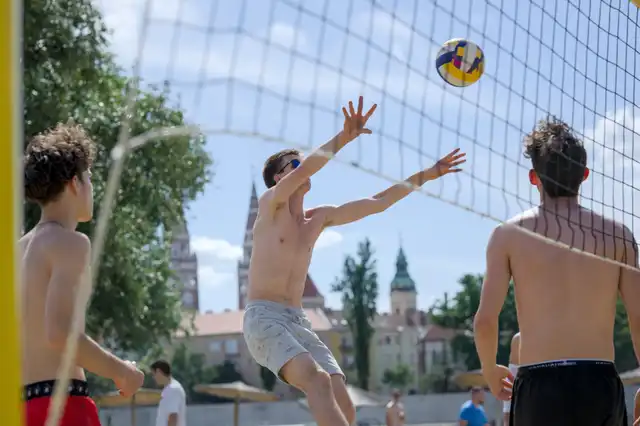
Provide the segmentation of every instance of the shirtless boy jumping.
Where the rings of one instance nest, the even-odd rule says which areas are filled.
[[[529,181],[540,191],[540,206],[522,213],[495,229],[487,247],[487,269],[475,322],[475,340],[484,375],[494,395],[505,401],[511,396],[503,381],[511,375],[507,367],[496,365],[499,315],[512,277],[514,282],[520,337],[519,366],[513,389],[510,425],[523,426],[557,425],[618,426],[627,424],[624,390],[613,363],[614,356],[613,333],[617,296],[621,295],[627,311],[636,354],[640,354],[640,275],[637,269],[637,244],[628,228],[579,205],[578,197],[580,185],[589,176],[586,149],[566,124],[553,118],[541,121],[533,132],[525,138],[526,155],[532,160]],[[541,236],[562,243],[565,247],[545,240]],[[624,267],[610,260],[634,267]]]
[[[27,147],[24,159],[24,183],[26,199],[39,204],[41,208],[40,222],[19,241],[21,256],[22,369],[27,426],[44,426],[61,359],[71,327],[71,320],[77,289],[89,279],[90,241],[84,234],[75,231],[77,223],[90,221],[93,213],[93,192],[90,169],[95,153],[94,144],[79,126],[58,125],[55,129],[36,136]],[[78,342],[76,365],[72,372],[68,398],[60,426],[70,425],[100,426],[96,404],[89,398],[84,369],[113,380],[123,394],[132,395],[142,384],[144,376],[133,364],[119,359],[103,349],[87,335],[81,334]]]
[[[346,389],[344,375],[332,354],[313,331],[302,309],[301,299],[314,245],[321,232],[328,226],[336,226],[354,222],[367,216],[382,212],[412,192],[412,185],[418,186],[449,173],[461,171],[456,167],[464,162],[464,155],[455,150],[430,168],[415,174],[405,181],[369,198],[353,201],[340,206],[323,206],[308,210],[303,209],[304,195],[310,190],[310,177],[319,171],[328,161],[327,153],[334,154],[362,134],[372,133],[364,126],[375,110],[375,105],[363,116],[363,100],[360,96],[357,112],[349,102],[349,111],[343,107],[344,127],[340,133],[305,159],[297,150],[285,150],[273,155],[266,162],[262,173],[268,190],[260,197],[258,215],[254,228],[254,245],[249,274],[248,302],[245,313],[243,329],[248,348],[257,362],[269,369],[280,378],[305,393],[312,413],[319,426],[344,426],[354,423],[355,412]]]

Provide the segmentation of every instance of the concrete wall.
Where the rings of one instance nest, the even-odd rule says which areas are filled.
[[[417,395],[404,397],[407,425],[429,424],[440,425],[456,424],[457,417],[460,405],[468,399],[468,393]],[[280,425],[297,425],[314,423],[307,409],[296,401],[282,401],[271,403],[241,403],[239,426]],[[233,404],[218,404],[216,405],[196,405],[188,407],[187,426],[233,426]],[[102,409],[100,413],[102,426],[132,426],[130,409]],[[384,424],[384,407],[363,407],[358,410],[357,417],[358,422],[373,425]],[[136,409],[136,426],[155,426],[156,408],[140,407]],[[490,420],[496,420],[501,410],[501,404],[488,394],[485,407]],[[628,412],[630,416],[633,411],[633,400],[637,387],[628,387],[626,391]]]

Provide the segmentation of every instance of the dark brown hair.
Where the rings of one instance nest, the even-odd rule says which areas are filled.
[[[580,186],[584,179],[587,160],[587,154],[583,144],[566,123],[552,116],[539,122],[535,128],[524,140],[526,157],[531,159],[533,168],[538,176],[545,192],[550,198],[578,196]]]
[[[152,372],[156,371],[160,371],[161,372],[166,376],[170,376],[171,374],[171,368],[170,363],[164,360],[156,360],[150,367],[150,368]]]
[[[283,165],[282,160],[284,157],[292,155],[299,156],[300,152],[295,149],[285,149],[274,154],[269,157],[265,162],[263,169],[263,177],[265,185],[269,188],[273,187],[276,183],[274,178],[281,170]]]
[[[82,174],[90,168],[95,158],[96,148],[94,143],[81,126],[73,124],[58,124],[56,127],[35,136],[28,145],[24,157],[24,183],[25,197],[29,200],[44,205],[56,200],[63,192],[67,184],[76,176],[82,180]]]

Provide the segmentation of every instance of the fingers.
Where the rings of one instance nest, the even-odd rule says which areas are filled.
[[[348,120],[350,118],[348,113],[345,107],[343,107],[342,110],[343,114],[345,118],[346,119]]]
[[[349,101],[349,105],[348,103],[349,109],[351,116],[354,116],[355,114],[354,105],[353,107],[353,102],[351,101]]]
[[[371,130],[367,128],[363,128],[360,132],[362,134],[372,134],[372,131]]]
[[[363,119],[364,121],[365,124],[375,111],[377,107],[377,104],[374,104],[365,115]]]
[[[360,96],[359,99],[358,103],[358,107],[357,112],[358,116],[360,116],[362,115],[363,105],[363,96]]]
[[[466,163],[466,159],[462,159],[464,160],[460,160],[448,163],[449,167],[455,167],[460,165]]]

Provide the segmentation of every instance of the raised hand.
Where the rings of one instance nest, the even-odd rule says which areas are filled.
[[[368,120],[377,108],[376,104],[373,105],[364,116],[362,115],[363,111],[363,98],[361,95],[359,98],[357,111],[355,110],[352,102],[350,100],[348,105],[349,111],[344,107],[341,109],[345,118],[342,135],[345,142],[350,142],[362,134],[372,134],[371,130],[365,127]]]
[[[447,174],[461,172],[463,170],[457,167],[466,162],[466,153],[459,153],[461,149],[457,148],[442,158],[431,167],[425,170],[424,181],[436,179]]]

